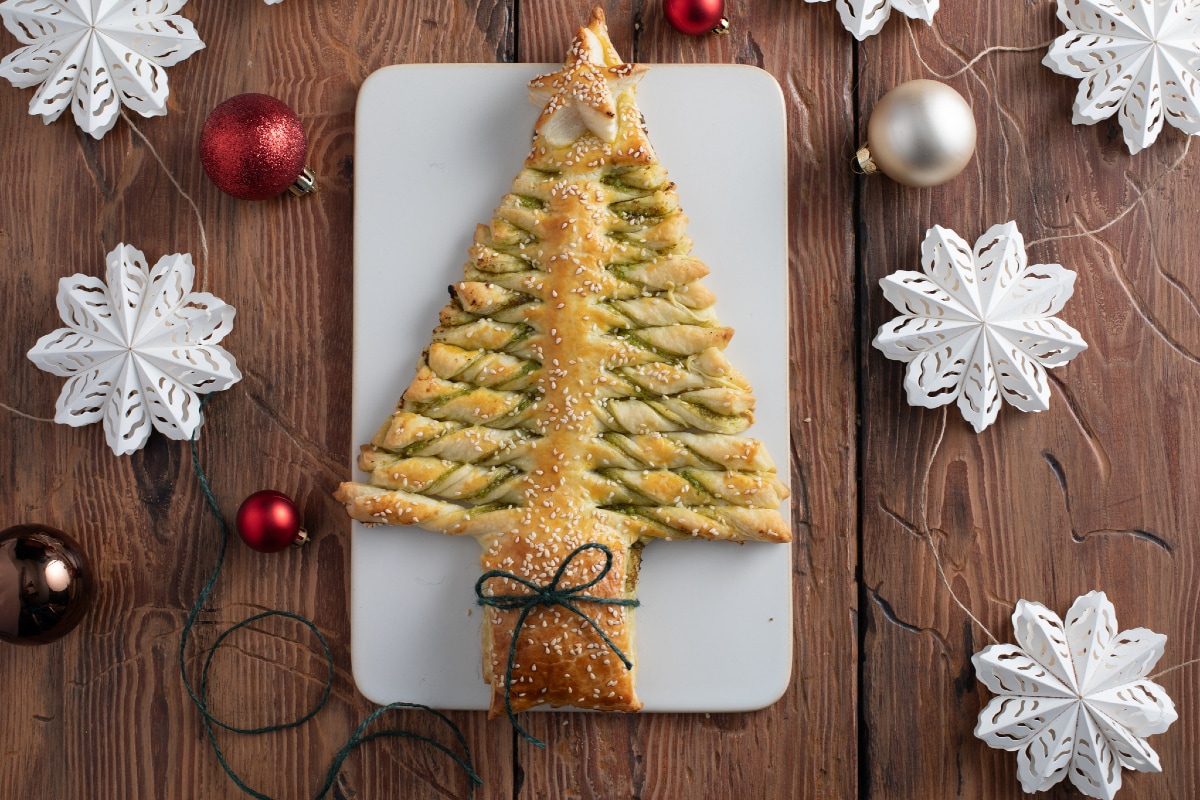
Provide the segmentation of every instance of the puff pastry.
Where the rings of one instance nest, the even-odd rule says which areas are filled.
[[[563,69],[530,82],[530,98],[541,107],[530,154],[489,224],[478,226],[461,282],[455,284],[411,385],[358,461],[370,482],[341,484],[336,494],[353,519],[477,537],[483,547],[482,568],[503,570],[545,586],[568,555],[583,543],[604,543],[614,554],[612,570],[587,593],[598,597],[633,598],[642,543],[660,537],[789,542],[790,533],[777,509],[788,494],[761,442],[741,435],[754,419],[752,388],[722,353],[734,332],[716,319],[713,294],[699,282],[709,269],[693,256],[676,193],[647,138],[634,90],[647,67],[621,62],[609,38],[600,9],[573,42]],[[584,621],[556,606],[535,608],[518,636],[510,693],[514,712],[542,704],[625,711],[639,710],[633,675]],[[504,677],[517,612],[488,607],[483,622],[483,676],[492,687],[491,715],[504,713]],[[624,653],[633,659],[633,608],[591,603],[582,608]],[[584,584],[602,569],[600,553],[574,559],[564,585]],[[494,591],[519,593],[526,590],[506,579]]]

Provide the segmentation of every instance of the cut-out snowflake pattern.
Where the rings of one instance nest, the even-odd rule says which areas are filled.
[[[1075,329],[1053,316],[1061,310],[1073,292],[1075,273],[1057,264],[1028,265],[1023,238],[1013,221],[989,228],[973,248],[954,232],[936,225],[928,231],[922,246],[922,272],[899,270],[880,281],[885,296],[902,314],[881,327],[872,344],[891,359],[908,362],[904,384],[910,405],[934,408],[956,401],[964,417],[978,433],[994,422],[1003,399],[1022,411],[1043,411],[1049,408],[1050,390],[1045,369],[1065,364],[1088,347]]]
[[[1166,121],[1190,135],[1200,134],[1200,0],[1058,0],[1058,17],[1069,30],[1054,41],[1042,63],[1059,74],[1082,80],[1073,107],[1073,124],[1093,124],[1117,114],[1125,142],[1132,155],[1154,143]]]
[[[938,11],[940,0],[835,0],[836,6],[845,28],[852,33],[857,40],[861,41],[879,32],[894,9],[911,18],[919,19],[931,24],[934,14]],[[805,0],[810,3],[826,2],[830,0]]]
[[[1173,703],[1164,690],[1146,677],[1162,655],[1167,637],[1144,628],[1119,631],[1114,607],[1104,593],[1093,591],[1075,600],[1064,621],[1040,604],[1019,600],[1012,618],[1017,645],[999,644],[986,647],[972,657],[978,680],[997,695],[980,713],[975,735],[994,748],[1018,752],[1018,775],[1025,793],[1045,791],[1067,777],[1086,796],[1111,800],[1121,787],[1123,768],[1149,772],[1161,772],[1158,756],[1144,738],[1164,731],[1178,718]]]
[[[145,117],[165,115],[169,92],[165,68],[181,62],[204,47],[191,22],[176,13],[188,0],[2,0],[0,14],[6,27],[24,46],[0,60],[0,75],[19,88],[38,86],[29,106],[30,115],[41,115],[46,125],[55,120],[70,106],[78,126],[98,140],[115,125],[122,104]]]
[[[107,255],[107,282],[80,273],[60,280],[57,305],[65,326],[41,338],[27,355],[42,370],[69,378],[57,400],[55,421],[75,427],[102,421],[109,446],[118,456],[133,452],[145,445],[153,427],[172,439],[190,439],[202,423],[198,394],[225,390],[242,378],[233,357],[217,344],[231,331],[236,310],[211,294],[192,292],[195,274],[190,255],[164,255],[151,270],[142,251],[122,243]]]

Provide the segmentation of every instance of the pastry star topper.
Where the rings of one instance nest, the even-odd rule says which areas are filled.
[[[545,106],[534,127],[553,146],[569,145],[588,130],[605,143],[614,143],[618,135],[617,98],[640,81],[648,68],[643,65],[627,64],[622,61],[604,33],[605,19],[602,9],[596,8],[588,26],[579,29],[562,70],[535,78],[528,84],[530,101]]]

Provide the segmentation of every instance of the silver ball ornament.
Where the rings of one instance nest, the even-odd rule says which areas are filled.
[[[977,131],[971,108],[959,93],[945,84],[927,79],[918,79],[901,84],[884,95],[875,106],[868,123],[868,146],[858,153],[858,163],[864,172],[880,171],[899,183],[915,187],[928,187],[943,184],[959,174],[971,160],[975,147]]]

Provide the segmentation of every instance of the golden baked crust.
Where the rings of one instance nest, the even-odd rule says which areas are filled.
[[[650,537],[790,541],[790,532],[777,510],[788,494],[761,442],[740,435],[752,423],[754,402],[749,384],[721,353],[734,333],[717,322],[712,294],[699,281],[709,269],[689,254],[686,218],[646,136],[633,91],[646,68],[619,61],[598,8],[576,37],[563,70],[531,81],[530,98],[544,107],[535,127],[533,149],[489,225],[478,226],[463,281],[455,284],[410,388],[358,460],[370,483],[343,483],[336,495],[354,519],[474,536],[483,544],[482,568],[506,571],[545,586],[571,551],[592,541],[612,550],[613,568],[588,594],[597,597],[634,598],[640,544]],[[544,704],[636,712],[634,677],[587,623],[560,606],[534,608],[519,634],[510,693],[514,712]],[[504,712],[504,675],[517,612],[488,607],[483,617],[484,677],[493,687],[492,716]],[[584,603],[585,611],[623,653],[634,660],[632,608]],[[580,585],[599,573],[603,557],[593,550],[572,561],[563,586]],[[492,594],[528,592],[513,581],[498,578],[487,585]]]

